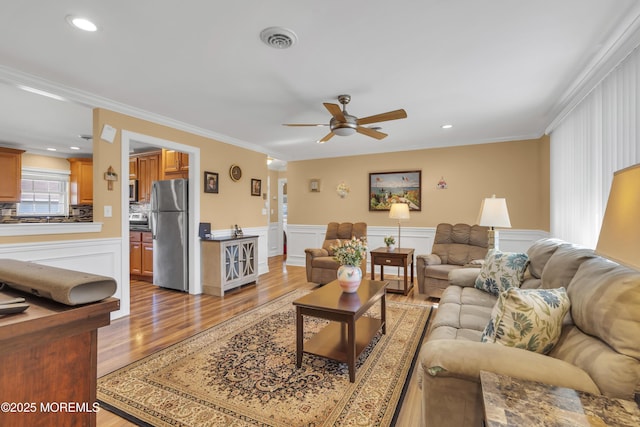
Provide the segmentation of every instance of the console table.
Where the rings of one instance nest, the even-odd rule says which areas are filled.
[[[0,299],[23,297],[30,306],[22,313],[0,316],[0,402],[4,403],[0,415],[0,426],[25,426],[47,425],[68,426],[95,426],[97,406],[96,397],[97,367],[97,328],[110,324],[110,313],[119,309],[119,299],[109,298],[99,302],[76,306],[68,306],[46,299],[5,288],[0,293]]]
[[[250,283],[256,282],[258,275],[258,235],[248,235],[240,237],[221,237],[201,240],[202,285],[203,293],[222,297],[226,291]]]
[[[395,248],[392,252],[385,247],[381,247],[370,251],[371,257],[371,280],[375,280],[375,265],[380,265],[380,280],[384,282],[384,266],[395,266],[404,268],[403,288],[399,288],[387,287],[387,292],[407,294],[413,288],[414,276],[413,268],[414,260],[414,248]],[[408,274],[410,270],[411,280],[412,281],[408,282]]]
[[[599,426],[640,426],[640,410],[635,402],[607,397],[541,383],[519,379],[486,371],[480,372],[486,427],[500,427],[515,426],[522,427],[551,425],[556,426],[588,427]]]

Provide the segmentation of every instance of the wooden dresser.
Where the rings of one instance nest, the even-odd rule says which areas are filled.
[[[6,287],[0,293],[2,299],[20,296],[25,297],[30,307],[22,313],[0,316],[0,422],[1,426],[96,426],[96,398],[97,366],[97,328],[110,324],[110,313],[119,309],[119,299],[109,298],[99,302],[77,306],[68,306],[49,300],[14,291]]]

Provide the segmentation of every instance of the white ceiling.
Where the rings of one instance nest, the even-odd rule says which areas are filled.
[[[3,145],[22,146],[33,152],[51,146],[67,157],[78,154],[67,147],[80,145],[82,154],[90,152],[90,144],[77,136],[91,133],[91,107],[103,107],[246,147],[285,161],[459,145],[539,137],[586,83],[623,42],[637,25],[640,8],[637,0],[395,0],[308,1],[292,0],[249,1],[87,0],[3,1],[0,17],[0,140]],[[315,143],[329,132],[327,127],[284,127],[282,123],[328,123],[330,117],[322,102],[336,103],[338,94],[351,94],[348,112],[360,118],[404,107],[409,118],[379,124],[388,137],[380,141],[358,134]],[[262,43],[258,34],[269,26],[284,26],[296,32],[299,41],[289,49],[274,49]],[[97,33],[86,33],[70,27],[65,18],[68,14],[87,16],[100,26]],[[15,88],[19,83],[62,95],[70,101],[58,101]],[[446,123],[455,125],[451,130],[440,129]]]

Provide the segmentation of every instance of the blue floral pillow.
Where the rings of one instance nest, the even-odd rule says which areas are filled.
[[[492,311],[491,319],[484,330],[481,338],[482,342],[496,343],[512,347],[520,348],[539,353],[545,354],[549,352],[557,342],[561,335],[563,319],[571,306],[565,288],[551,289],[527,289],[511,288],[501,293]]]
[[[529,261],[527,254],[523,253],[517,253],[503,252],[494,249],[488,252],[479,274],[476,279],[475,284],[475,288],[485,291],[495,296],[499,296],[501,292],[513,287],[519,287],[523,280],[525,271]]]

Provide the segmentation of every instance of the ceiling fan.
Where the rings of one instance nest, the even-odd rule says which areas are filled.
[[[331,132],[317,142],[323,143],[331,139],[334,135],[347,136],[354,134],[356,132],[378,139],[383,139],[388,135],[374,128],[362,126],[368,124],[406,118],[407,115],[404,109],[401,109],[375,115],[361,118],[348,114],[346,110],[346,106],[351,100],[350,95],[339,95],[338,100],[342,106],[342,110],[338,104],[326,103],[322,103],[332,116],[329,124],[284,124],[284,126],[330,126]]]

